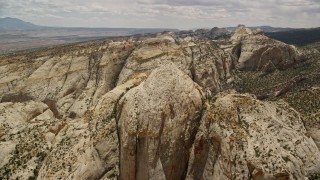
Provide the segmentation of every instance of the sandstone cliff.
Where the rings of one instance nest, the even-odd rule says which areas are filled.
[[[283,101],[260,101],[254,95],[238,93],[229,89],[236,87],[240,77],[238,70],[267,70],[286,69],[300,62],[302,55],[300,51],[293,47],[267,38],[260,34],[255,34],[242,26],[230,39],[217,42],[208,39],[190,37],[180,38],[171,33],[161,34],[156,37],[141,40],[109,41],[92,42],[15,55],[4,56],[0,58],[0,177],[4,179],[137,179],[304,179],[315,176],[320,173],[320,153],[316,143],[318,135],[310,137],[310,133],[317,134],[317,129],[306,128],[305,116]]]

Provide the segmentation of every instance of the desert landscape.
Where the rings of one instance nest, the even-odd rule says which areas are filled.
[[[54,180],[61,179],[89,180],[93,179],[148,180],[204,179],[221,180],[246,179],[251,180],[320,180],[320,29],[316,27],[294,28],[283,28],[268,26],[248,26],[243,25],[180,30],[176,28],[111,28],[43,27],[14,18],[3,18],[0,24],[0,179]],[[166,4],[173,9],[181,6],[185,8],[204,6],[225,6],[202,1],[174,2]],[[158,7],[161,2],[139,1],[136,5]]]

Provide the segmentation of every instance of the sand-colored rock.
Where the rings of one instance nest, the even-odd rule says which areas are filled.
[[[57,123],[55,117],[46,104],[39,102],[29,101],[22,103],[11,103],[13,102],[0,103],[0,128],[3,133],[0,137],[0,177],[6,179],[27,178],[34,175],[34,172],[40,168],[51,145],[45,141],[44,135],[48,129],[49,125]]]
[[[120,143],[120,179],[182,179],[185,175],[185,170],[188,165],[188,158],[190,149],[201,117],[202,101],[202,96],[198,86],[185,74],[181,71],[173,64],[169,64],[155,69],[150,75],[147,80],[135,88],[131,89],[120,101],[120,109],[118,123]]]
[[[238,59],[237,69],[255,71],[253,70],[272,71],[276,69],[282,70],[290,67],[294,64],[299,62],[303,60],[302,52],[295,47],[267,37],[260,33],[254,32],[244,26],[240,26],[235,31],[230,40],[231,45],[228,50]]]
[[[201,40],[189,38],[181,39],[175,39],[174,35],[167,34],[156,38],[152,38],[142,42],[140,46],[136,48],[127,60],[125,65],[119,76],[118,85],[123,83],[127,80],[142,72],[149,74],[156,68],[166,64],[174,63],[179,69],[188,75],[206,91],[210,94],[215,94],[225,89],[232,80],[233,78],[231,71],[235,63],[230,53],[222,51],[215,43],[208,40]]]
[[[53,147],[49,157],[47,159],[40,170],[38,178],[41,179],[54,179],[58,178],[65,179],[115,179],[119,174],[119,146],[117,130],[117,123],[115,117],[116,109],[119,99],[131,88],[136,86],[147,77],[143,73],[141,75],[129,81],[122,85],[118,86],[101,97],[96,106],[87,111],[82,118],[67,119],[64,126],[68,128],[63,128],[56,138],[57,140]]]
[[[57,107],[58,109],[62,108],[62,112],[66,110],[82,115],[91,105],[95,105],[100,97],[115,87],[116,80],[123,66],[126,59],[137,44],[133,42],[106,42],[98,46],[96,45],[91,47],[89,43],[86,47],[82,47],[65,52],[33,59],[26,57],[20,57],[20,59],[15,61],[4,59],[0,71],[4,76],[0,78],[0,97],[4,103],[8,99],[19,99],[20,101],[29,100],[45,101],[46,100],[54,100],[65,107]],[[67,100],[68,105],[64,104]]]
[[[227,92],[218,95],[217,100],[208,106],[204,116],[194,143],[190,159],[187,179],[305,179],[320,170],[320,153],[312,138],[308,137],[299,113],[283,102],[262,102],[247,94],[238,94],[234,92]]]

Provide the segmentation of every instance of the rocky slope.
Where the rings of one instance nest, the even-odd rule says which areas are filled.
[[[13,55],[1,56],[0,61],[0,178],[5,179],[240,179],[300,179],[315,178],[320,172],[320,156],[317,129],[306,128],[306,114],[291,107],[287,102],[278,99],[274,101],[258,100],[256,95],[244,94],[250,90],[239,89],[245,82],[240,70],[263,70],[257,72],[268,72],[291,68],[296,64],[300,64],[304,56],[300,50],[240,27],[231,38],[214,42],[206,38],[177,36],[172,33],[164,33],[152,38],[136,39],[129,39],[121,41],[98,41]],[[238,89],[242,94],[235,92],[232,88]]]

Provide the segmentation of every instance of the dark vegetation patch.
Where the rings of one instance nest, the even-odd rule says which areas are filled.
[[[33,100],[33,98],[27,94],[21,93],[21,92],[19,93],[11,94],[7,94],[2,97],[0,102],[2,103],[5,102],[24,102],[28,101]]]
[[[68,117],[74,119],[78,116],[77,115],[76,113],[72,111],[72,113],[71,111]]]
[[[280,41],[284,42],[288,44],[302,45],[306,45],[312,43],[319,42],[320,40],[320,28],[315,28],[311,29],[299,29],[287,31],[279,32],[268,32],[264,34],[270,38],[276,39]]]

